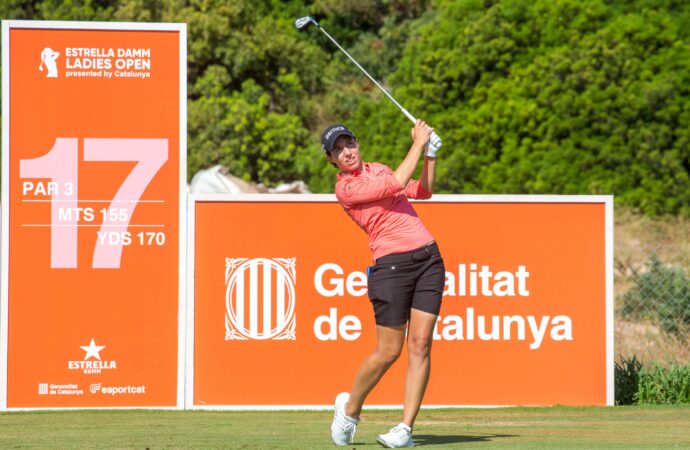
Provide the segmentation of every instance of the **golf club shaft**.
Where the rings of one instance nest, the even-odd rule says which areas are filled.
[[[416,123],[416,118],[393,98],[362,66],[342,47],[338,44],[336,40],[329,35],[321,26],[317,27],[341,50],[362,72],[384,93],[403,113],[411,122]]]

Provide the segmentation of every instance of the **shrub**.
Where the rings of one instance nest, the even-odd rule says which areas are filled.
[[[635,403],[640,404],[690,404],[690,365],[681,366],[675,365],[670,365],[667,369],[656,363],[649,368],[647,367],[642,368],[639,373],[639,381],[638,390],[635,396]]]
[[[620,362],[615,362],[615,399],[616,405],[630,405],[634,404],[634,399],[637,392],[639,379],[639,373],[642,366],[639,360],[634,355],[631,359],[621,358]]]

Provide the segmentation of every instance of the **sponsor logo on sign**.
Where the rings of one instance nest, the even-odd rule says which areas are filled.
[[[146,385],[136,386],[103,386],[102,383],[95,383],[90,386],[90,392],[93,394],[98,394],[99,392],[104,395],[110,395],[112,396],[128,394],[138,395],[146,393]]]
[[[225,280],[226,284],[226,295],[225,340],[295,340],[296,319],[295,314],[295,287],[296,281],[295,258],[257,258],[253,259],[243,258],[226,258]]]
[[[122,78],[146,79],[151,77],[152,53],[150,48],[118,48],[66,47],[65,52],[65,78],[101,78],[105,79]]]
[[[116,361],[101,360],[100,352],[107,346],[97,346],[93,338],[88,346],[80,346],[86,353],[83,360],[70,360],[67,367],[71,370],[82,370],[84,374],[100,374],[104,370],[116,369],[117,365]]]
[[[63,69],[62,78],[101,78],[106,79],[121,78],[137,79],[141,80],[151,78],[152,64],[152,53],[150,48],[102,48],[80,47],[69,47],[56,51],[49,47],[45,47],[41,52],[39,70],[44,73],[46,78],[58,78],[59,74],[57,60],[64,53],[64,61],[61,65]]]
[[[45,69],[47,78],[58,78],[58,72],[56,60],[60,55],[60,53],[55,51],[48,47],[47,47],[42,50],[41,55],[41,62],[39,66],[39,69],[42,73]]]
[[[79,388],[78,384],[61,384],[43,383],[39,383],[39,395],[56,395],[60,396],[71,395],[79,396],[84,394],[84,390]]]

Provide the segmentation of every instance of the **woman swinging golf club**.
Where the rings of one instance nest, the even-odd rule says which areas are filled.
[[[377,334],[376,350],[365,358],[357,373],[350,393],[344,392],[336,397],[334,418],[331,426],[332,440],[337,445],[348,445],[353,441],[361,410],[367,396],[399,356],[405,340],[407,341],[408,363],[404,393],[404,409],[401,423],[376,439],[380,444],[390,448],[413,447],[412,428],[420,408],[429,378],[432,335],[440,309],[445,278],[445,269],[438,247],[429,231],[425,228],[407,198],[428,199],[432,194],[435,175],[436,153],[441,144],[428,143],[434,130],[421,120],[417,120],[412,131],[413,143],[401,164],[395,171],[380,163],[363,163],[358,142],[349,128],[339,124],[328,126],[320,137],[328,160],[340,170],[335,190],[338,201],[351,218],[368,234],[375,265],[368,269],[368,294],[374,310]],[[410,179],[425,149],[426,149],[420,180]]]

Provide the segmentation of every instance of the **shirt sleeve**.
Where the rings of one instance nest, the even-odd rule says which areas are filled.
[[[407,185],[405,189],[405,194],[408,198],[417,199],[428,199],[432,197],[432,193],[424,188],[422,184],[419,180],[410,180]]]
[[[354,205],[377,200],[396,195],[404,189],[402,187],[393,174],[387,174],[372,179],[364,176],[349,176],[342,179],[336,184],[335,193],[339,202],[344,205]]]

